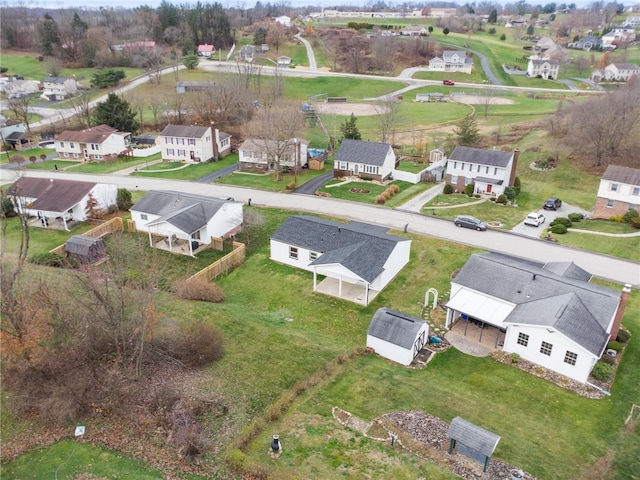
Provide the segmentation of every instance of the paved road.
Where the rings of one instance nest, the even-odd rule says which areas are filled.
[[[305,45],[309,62],[309,67],[310,71],[317,71],[317,65],[315,55],[313,49],[311,45],[307,40],[302,37],[303,30],[300,27],[297,34],[295,36],[296,40],[297,39]]]
[[[362,221],[416,234],[426,235],[487,250],[523,257],[542,262],[561,262],[572,261],[596,276],[622,283],[628,283],[640,289],[640,264],[608,256],[565,247],[561,245],[515,235],[511,233],[492,230],[483,232],[455,228],[453,222],[437,218],[426,217],[417,213],[390,209],[384,207],[315,196],[263,191],[217,184],[205,184],[184,181],[114,175],[87,175],[64,172],[22,171],[25,176],[43,178],[64,178],[69,180],[110,182],[131,190],[171,190],[217,197],[233,197],[238,201],[256,206],[268,206],[311,213],[336,216],[346,219]],[[12,174],[10,171],[0,169],[0,179]]]

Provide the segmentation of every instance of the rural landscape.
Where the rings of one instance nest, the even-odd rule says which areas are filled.
[[[9,479],[339,479],[635,479],[640,469],[640,49],[640,5],[597,2],[584,7],[574,4],[422,3],[327,7],[264,3],[230,6],[214,3],[178,4],[163,0],[154,5],[44,8],[8,1],[0,3],[1,369],[1,477]]]

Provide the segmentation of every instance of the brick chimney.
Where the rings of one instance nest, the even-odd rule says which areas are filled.
[[[513,153],[513,157],[512,168],[509,180],[509,186],[513,186],[515,181],[517,169],[518,161],[520,150],[516,148]]]
[[[213,121],[212,123],[213,145],[213,154],[216,161],[218,160],[219,156],[219,130],[213,126]]]
[[[622,319],[629,299],[631,288],[631,284],[626,284],[622,290],[620,297],[620,300],[612,326],[610,334],[610,340],[616,340],[620,327]]]

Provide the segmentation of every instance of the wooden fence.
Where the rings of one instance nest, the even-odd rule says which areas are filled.
[[[120,217],[115,217],[82,234],[84,236],[95,238],[100,238],[104,236],[112,233],[119,230],[122,231],[123,229],[123,219]],[[66,252],[65,243],[53,249],[49,252],[62,256],[66,256]]]
[[[246,248],[244,244],[234,241],[233,244],[233,250],[222,258],[188,278],[187,281],[198,278],[208,281],[210,281],[218,276],[231,270],[243,264],[246,256]]]

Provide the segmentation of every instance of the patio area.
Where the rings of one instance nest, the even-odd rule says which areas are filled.
[[[453,346],[462,352],[477,357],[488,356],[491,352],[501,350],[504,343],[505,336],[505,332],[491,325],[470,319],[466,320],[459,318],[449,331],[445,335],[445,339]]]
[[[28,221],[28,226],[31,228],[45,228],[55,230],[65,230],[65,224],[61,217],[53,218],[55,217],[30,217]],[[77,222],[68,219],[66,223],[67,230],[77,225]]]
[[[335,297],[365,306],[367,305],[366,300],[366,294],[365,287],[346,282],[342,282],[342,290],[340,296],[340,283],[338,279],[327,277],[319,283],[317,285],[316,291],[327,295]],[[368,302],[370,303],[379,293],[379,291],[373,290],[370,289],[368,293]]]
[[[153,245],[154,248],[176,254],[187,255],[191,255],[191,252],[189,250],[189,245],[188,240],[180,239],[175,239],[170,242],[168,238],[165,238],[155,242]],[[208,245],[198,243],[196,248],[193,249],[193,255],[208,248]]]

